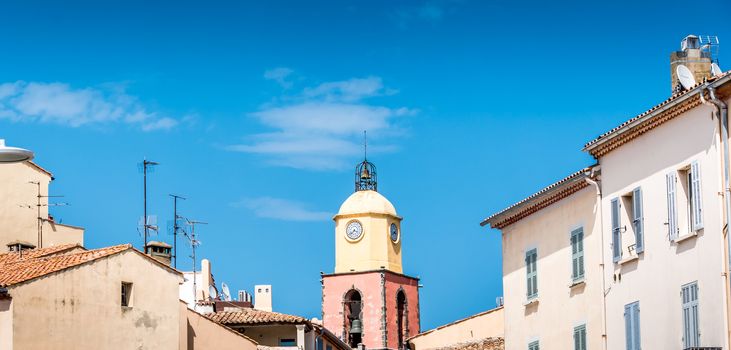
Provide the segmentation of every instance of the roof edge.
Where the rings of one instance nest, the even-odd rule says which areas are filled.
[[[411,337],[407,338],[407,342],[419,337],[424,336],[431,333],[448,327],[454,325],[482,316],[488,314],[504,309],[504,306],[500,306],[495,308],[478,313],[461,319],[456,320],[438,327],[425,331]]]

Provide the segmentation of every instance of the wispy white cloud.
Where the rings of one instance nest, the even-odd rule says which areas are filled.
[[[265,71],[264,76],[265,79],[274,81],[284,88],[292,88],[293,82],[289,79],[294,71],[292,69],[285,67],[279,67]]]
[[[363,151],[362,134],[365,129],[369,132],[369,138],[372,142],[368,149],[375,152],[393,151],[397,147],[389,142],[389,137],[404,133],[399,122],[403,117],[414,115],[416,111],[405,107],[393,108],[369,103],[364,100],[374,97],[395,95],[398,91],[384,87],[382,79],[377,76],[322,83],[312,87],[305,88],[301,93],[282,99],[289,102],[270,105],[249,115],[273,131],[247,136],[247,143],[237,144],[228,146],[228,150],[257,154],[264,157],[269,164],[311,170],[337,170],[352,165],[353,159]]]
[[[13,121],[46,123],[64,125],[72,127],[118,123],[123,123],[139,127],[142,131],[165,130],[175,127],[179,122],[175,119],[159,115],[146,109],[136,98],[125,93],[121,88],[109,85],[97,88],[73,88],[66,83],[18,82],[0,84],[0,119],[8,119]]]
[[[256,216],[264,218],[291,221],[324,221],[328,220],[332,217],[331,213],[323,211],[317,211],[308,209],[306,204],[302,202],[280,198],[266,197],[259,197],[255,198],[247,198],[232,204],[235,207],[242,207],[253,211]]]

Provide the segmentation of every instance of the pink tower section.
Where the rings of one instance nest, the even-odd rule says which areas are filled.
[[[418,279],[386,270],[358,272],[322,275],[322,303],[323,323],[326,328],[345,341],[349,342],[350,321],[347,307],[349,298],[356,290],[361,299],[361,308],[360,317],[363,327],[361,341],[367,349],[403,349],[408,338],[420,332],[420,323]]]

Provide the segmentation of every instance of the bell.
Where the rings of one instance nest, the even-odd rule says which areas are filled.
[[[367,168],[367,167],[364,166],[360,176],[361,178],[366,180],[371,178],[371,176]]]
[[[361,334],[362,332],[362,323],[360,319],[354,319],[352,322],[350,332],[352,334]]]

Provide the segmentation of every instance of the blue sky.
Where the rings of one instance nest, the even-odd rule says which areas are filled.
[[[162,163],[149,178],[149,211],[163,224],[173,214],[169,192],[189,197],[179,205],[181,214],[210,223],[200,229],[200,256],[212,259],[216,282],[226,282],[234,292],[258,284],[274,284],[274,310],[320,318],[320,271],[331,272],[335,261],[332,216],[353,189],[353,167],[361,158],[362,129],[369,130],[369,158],[379,167],[379,191],[390,199],[403,217],[404,270],[422,278],[421,303],[423,330],[493,307],[502,292],[500,233],[478,226],[484,217],[593,162],[580,148],[588,140],[670,96],[669,54],[687,33],[718,35],[721,41],[720,67],[727,69],[723,47],[731,29],[718,15],[731,11],[727,1],[661,1],[641,2],[381,1],[156,2],[128,1],[47,2],[27,1],[4,5],[0,17],[3,36],[0,60],[0,135],[11,145],[34,149],[37,162],[57,175],[51,194],[64,195],[71,206],[54,208],[53,214],[67,223],[84,226],[89,248],[127,242],[142,246],[136,225],[142,213],[142,180],[136,165],[145,157]],[[179,252],[181,268],[190,269],[187,247]],[[152,239],[172,240],[166,233]]]

